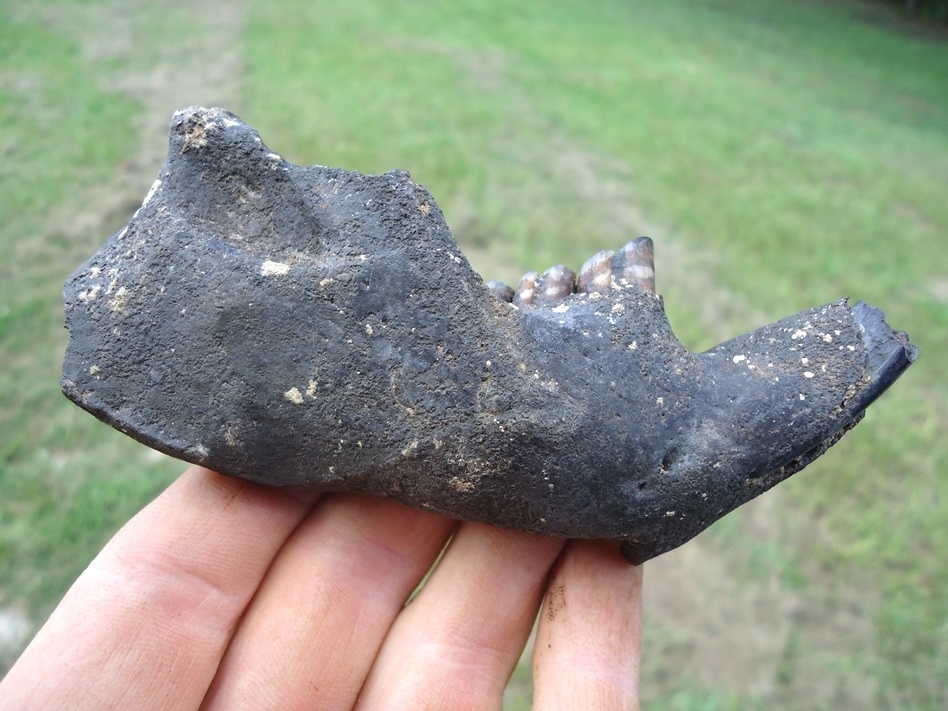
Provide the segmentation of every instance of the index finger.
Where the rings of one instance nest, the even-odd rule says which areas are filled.
[[[312,505],[317,495],[276,490],[223,476],[199,467],[192,467],[120,530],[78,579],[0,686],[0,696],[7,709],[65,708],[80,709],[125,708],[147,709],[198,708],[240,617],[278,550]]]

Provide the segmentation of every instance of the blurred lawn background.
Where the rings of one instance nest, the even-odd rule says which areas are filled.
[[[921,359],[854,431],[816,465],[715,525],[696,541],[647,565],[643,706],[658,709],[945,708],[948,704],[948,199],[948,32],[908,21],[887,5],[853,0],[670,0],[663,2],[553,0],[506,3],[469,0],[302,2],[121,3],[116,0],[0,0],[0,499],[0,673],[110,534],[179,473],[183,466],[153,454],[80,412],[58,393],[59,370],[67,333],[62,329],[61,286],[66,276],[133,213],[158,171],[171,112],[188,104],[223,105],[257,128],[269,146],[293,162],[326,164],[375,173],[403,167],[433,192],[470,260],[483,275],[515,282],[523,271],[564,263],[577,268],[588,256],[644,233],[655,238],[658,286],[677,334],[695,350],[806,308],[848,295],[878,306],[921,347]],[[506,705],[513,709],[529,707],[529,662],[514,672]]]

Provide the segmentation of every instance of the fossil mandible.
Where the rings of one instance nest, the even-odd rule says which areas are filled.
[[[722,516],[809,464],[844,434],[918,355],[905,334],[889,328],[877,308],[840,301],[805,311],[696,355],[674,337],[654,287],[651,240],[638,238],[617,253],[600,252],[576,274],[562,266],[526,275],[516,289],[482,281],[462,254],[431,195],[402,171],[373,176],[320,166],[296,167],[266,147],[255,131],[222,109],[189,108],[176,113],[171,122],[169,154],[157,181],[130,222],[69,278],[64,291],[69,339],[62,384],[67,397],[109,424],[155,449],[236,477],[272,485],[366,492],[458,518],[556,536],[616,540],[628,560],[637,564],[686,542]]]

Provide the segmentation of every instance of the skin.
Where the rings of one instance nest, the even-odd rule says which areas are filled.
[[[623,562],[614,544],[559,540],[455,521],[360,495],[325,495],[270,489],[193,467],[121,529],[83,573],[0,685],[0,707],[9,710],[48,708],[91,709],[501,709],[503,691],[539,613],[534,655],[534,709],[638,709],[642,569]],[[406,604],[449,540],[449,546],[419,592]]]

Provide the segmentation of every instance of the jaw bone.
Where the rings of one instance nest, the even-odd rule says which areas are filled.
[[[655,290],[651,239],[639,238],[617,252],[595,254],[576,275],[564,266],[526,275],[516,289],[494,282],[486,286],[464,258],[431,195],[401,171],[373,177],[332,168],[292,166],[267,148],[252,129],[224,110],[192,108],[174,114],[168,158],[141,209],[65,285],[66,316],[70,337],[62,378],[65,395],[101,419],[152,448],[233,476],[267,484],[370,493],[450,516],[549,535],[616,540],[635,564],[682,544],[728,512],[807,465],[841,437],[915,358],[918,351],[872,307],[842,301],[811,309],[695,355],[675,339]]]

